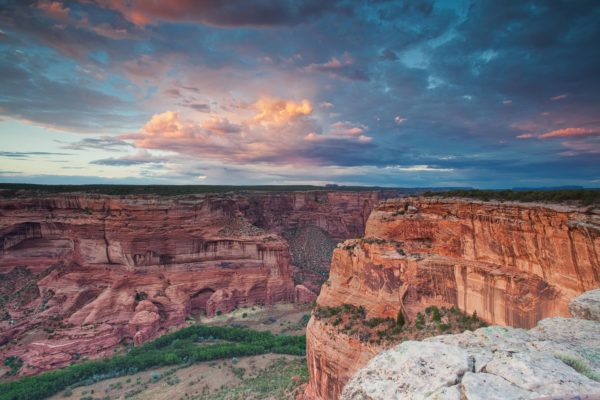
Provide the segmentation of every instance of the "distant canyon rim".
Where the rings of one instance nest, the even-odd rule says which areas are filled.
[[[177,196],[138,195],[114,196],[85,193],[63,194],[24,193],[0,199],[0,274],[0,291],[4,313],[0,319],[0,358],[19,356],[25,363],[19,374],[28,375],[66,366],[82,357],[93,358],[112,354],[116,346],[123,343],[140,344],[184,323],[189,316],[224,314],[238,307],[291,302],[311,303],[327,277],[332,250],[339,241],[362,236],[367,218],[374,206],[384,199],[403,195],[397,190],[350,191],[239,192]]]

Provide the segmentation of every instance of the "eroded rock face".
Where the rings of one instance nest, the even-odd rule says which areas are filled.
[[[313,291],[303,286],[295,287],[293,275],[303,267],[292,265],[289,247],[283,234],[311,225],[334,240],[360,236],[372,207],[381,199],[399,192],[318,192],[244,193],[177,197],[76,195],[60,196],[34,196],[0,200],[0,271],[2,279],[0,290],[5,299],[6,314],[0,316],[0,359],[16,354],[25,361],[21,373],[29,374],[66,365],[80,357],[95,357],[110,353],[124,339],[141,343],[176,325],[182,324],[187,316],[201,314],[212,315],[242,306],[294,301],[312,301]]]
[[[337,306],[346,303],[365,307],[369,317],[395,317],[400,311],[411,321],[428,306],[449,307],[455,306],[468,314],[475,313],[487,323],[530,328],[543,318],[555,316],[569,316],[568,301],[583,292],[600,286],[600,216],[597,211],[564,206],[549,206],[529,204],[484,202],[450,199],[406,198],[384,202],[372,212],[366,227],[365,239],[342,242],[334,252],[329,280],[323,286],[317,301],[319,306]],[[307,334],[307,355],[311,378],[307,391],[308,397],[318,399],[336,399],[348,378],[362,366],[360,354],[365,354],[364,345],[345,334],[329,332],[332,328],[311,320]],[[366,353],[375,354],[384,348],[380,347]]]
[[[345,400],[356,399],[387,400],[396,399],[425,399],[452,398],[469,400],[490,399],[534,399],[548,396],[563,398],[579,395],[600,396],[600,383],[589,377],[600,379],[600,359],[597,352],[600,347],[600,322],[551,317],[542,321],[536,328],[529,331],[507,327],[489,327],[461,334],[434,337],[421,342],[407,341],[376,356],[348,382],[341,397]],[[564,335],[552,335],[565,329],[570,331],[574,329],[581,333],[577,340]],[[575,359],[578,366],[585,366],[585,371],[572,368]],[[439,397],[442,391],[447,397]]]

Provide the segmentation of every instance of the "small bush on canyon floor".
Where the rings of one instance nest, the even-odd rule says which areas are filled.
[[[23,364],[23,360],[20,357],[16,356],[9,356],[11,357],[7,357],[4,361],[4,365],[8,367],[10,370],[9,375],[16,375],[18,371],[19,371]]]
[[[0,385],[0,400],[31,400],[47,398],[67,388],[146,370],[151,368],[244,356],[272,353],[299,355],[305,355],[305,336],[284,336],[242,328],[194,325],[160,337],[141,346],[132,348],[126,354],[104,359],[84,362],[72,365],[66,368],[49,372]],[[20,359],[5,360],[5,364],[16,372],[22,363]],[[222,342],[210,344],[199,344],[197,339],[211,337]]]
[[[403,313],[399,312],[396,319],[389,317],[376,317],[367,319],[364,308],[348,304],[336,307],[317,307],[312,311],[316,319],[337,328],[339,332],[351,336],[364,342],[369,342],[379,344],[392,344],[407,340],[419,340],[444,333],[459,333],[464,331],[477,329],[487,325],[478,319],[476,313],[471,316],[461,312],[454,307],[448,308],[432,306],[428,307],[424,313],[418,313],[414,321],[407,321]]]

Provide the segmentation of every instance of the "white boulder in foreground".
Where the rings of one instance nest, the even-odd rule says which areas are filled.
[[[482,328],[472,332],[468,331],[461,334],[432,337],[421,342],[407,341],[376,356],[349,381],[345,387],[341,398],[345,400],[446,399],[468,400],[557,399],[600,399],[600,321],[574,318],[549,318],[539,322],[535,328],[527,330],[496,326]],[[597,308],[600,291],[596,290],[593,296],[587,293],[572,301],[578,305],[576,315],[598,317]]]
[[[572,300],[569,305],[569,311],[576,318],[600,321],[600,288],[586,292]]]

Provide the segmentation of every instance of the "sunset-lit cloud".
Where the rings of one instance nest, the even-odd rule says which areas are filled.
[[[297,101],[280,99],[265,97],[258,100],[253,106],[257,112],[257,113],[252,120],[258,123],[271,124],[283,124],[293,120],[299,117],[310,115],[313,111],[313,107],[310,101],[306,100]]]
[[[600,129],[586,128],[579,128],[572,127],[568,128],[558,129],[541,134],[538,136],[540,139],[544,139],[560,137],[572,137],[591,136],[600,135]]]
[[[71,10],[60,1],[41,0],[37,2],[36,7],[50,17],[57,20],[67,20],[69,17],[69,11]]]
[[[363,134],[367,129],[366,125],[358,124],[354,124],[347,121],[340,121],[335,123],[331,124],[330,129],[332,134],[336,135],[347,136],[359,136]]]
[[[349,80],[368,81],[369,79],[367,72],[363,69],[355,65],[354,59],[349,54],[345,54],[340,58],[334,57],[323,63],[314,63],[305,67],[305,70],[309,72],[321,72],[329,74],[331,77]]]
[[[315,0],[311,0],[300,2],[284,2],[277,0],[231,0],[226,2],[210,0],[206,1],[180,0],[172,0],[168,2],[139,0],[134,0],[125,2],[120,0],[98,0],[98,3],[108,8],[119,11],[123,16],[136,25],[144,25],[161,21],[190,21],[219,26],[260,26],[293,25],[307,20],[322,13],[336,10],[338,1],[323,2]]]
[[[526,134],[521,134],[516,136],[516,138],[521,139],[526,139],[535,138],[536,136],[536,135],[529,133],[524,133]]]
[[[597,184],[600,92],[600,26],[597,22],[600,5],[593,0],[533,5],[521,1],[485,2],[428,0],[412,2],[374,1],[322,1],[236,0],[228,1],[6,0],[0,10],[0,125],[4,152],[22,157],[3,156],[0,179],[42,182],[76,182],[199,183],[257,183],[337,182],[350,184],[483,186],[490,187],[575,185]]]

